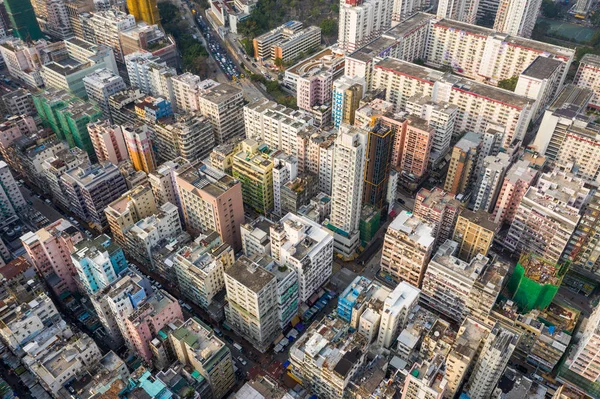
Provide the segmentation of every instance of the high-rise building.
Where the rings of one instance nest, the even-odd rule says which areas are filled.
[[[396,153],[400,154],[398,169],[403,179],[408,182],[413,183],[419,183],[428,171],[430,155],[434,140],[435,130],[422,118],[410,115],[401,124],[396,132],[396,136],[394,142],[394,147],[400,146],[401,150],[395,150]]]
[[[18,1],[20,0],[8,0],[4,5],[13,29],[13,34],[23,41],[32,41],[41,39],[43,36],[36,18],[32,4],[30,0]]]
[[[352,78],[343,76],[333,82],[332,107],[332,119],[335,128],[338,128],[341,123],[345,123],[350,125],[354,125],[354,116],[357,109],[359,108],[361,99],[366,92],[366,86],[364,78],[356,77]]]
[[[156,0],[127,0],[127,8],[134,17],[137,22],[143,21],[150,25],[156,24],[160,24],[160,17],[158,8]]]
[[[351,257],[355,252],[359,244],[359,228],[362,205],[368,133],[361,129],[342,124],[335,142],[332,197],[332,209],[329,227],[334,233],[335,245],[335,251],[345,257]]]
[[[83,239],[83,234],[69,222],[63,219],[59,220],[35,232],[29,232],[22,236],[21,240],[26,251],[38,272],[45,280],[55,294],[60,298],[65,298],[71,293],[79,292],[75,279],[77,272],[71,259],[70,254],[76,244]]]
[[[386,297],[381,310],[381,319],[377,341],[378,347],[389,348],[394,343],[398,335],[406,326],[409,319],[409,315],[418,303],[421,292],[418,288],[404,281],[403,281]]]
[[[589,194],[589,189],[585,188],[583,181],[562,172],[555,172],[542,175],[537,187],[530,187],[521,201],[504,243],[507,248],[515,253],[531,252],[542,257],[551,262],[558,262],[570,239],[580,219],[579,211],[586,202]]]
[[[285,186],[292,181],[300,182],[296,180],[298,177],[297,168],[298,162],[296,157],[282,152],[278,152],[274,154],[273,161],[273,168],[272,172],[273,176],[273,192],[274,208],[273,212],[277,215],[282,215],[283,200],[282,195]],[[297,186],[298,191],[296,192],[299,194],[303,191],[302,187],[299,183]]]
[[[173,260],[173,267],[177,276],[178,285],[182,293],[193,303],[207,310],[213,299],[225,286],[223,275],[225,268],[233,266],[235,257],[232,248],[227,244],[222,242],[219,236],[215,231],[208,234],[199,236],[194,242],[179,249]]]
[[[335,318],[324,318],[321,322],[315,323],[291,346],[289,355],[292,367],[291,372],[307,383],[307,387],[321,398],[326,399],[342,399],[352,378],[364,364],[369,343],[367,339],[359,333],[350,329],[349,325],[341,319]],[[321,347],[320,351],[314,350]]]
[[[393,0],[343,0],[340,5],[340,9],[338,33],[338,46],[342,49],[348,52],[352,52],[365,45],[378,37],[391,26],[392,16]]]
[[[96,102],[99,106],[104,116],[106,116],[113,122],[110,115],[109,104],[109,97],[114,94],[122,90],[127,89],[122,77],[116,75],[111,71],[107,69],[99,69],[88,75],[83,78],[84,87],[89,100]]]
[[[474,172],[479,159],[482,145],[482,136],[473,132],[467,132],[453,148],[449,165],[448,171],[444,185],[444,190],[455,195],[464,194],[470,190],[471,186],[474,182]]]
[[[107,205],[104,211],[113,237],[116,243],[123,248],[127,248],[126,232],[136,223],[140,220],[152,215],[158,213],[158,208],[151,188],[147,184],[138,186],[123,194],[121,197]]]
[[[142,51],[128,54],[124,56],[124,60],[131,87],[138,88],[143,92],[155,96],[163,96],[173,103],[172,82],[172,78],[177,76],[176,70],[166,64],[166,62],[149,52]]]
[[[507,364],[519,341],[519,335],[497,323],[491,331],[487,338],[468,382],[466,390],[471,398],[476,399],[484,399],[489,398],[497,383],[502,375]]]
[[[573,82],[576,85],[583,88],[591,89],[594,93],[593,97],[590,102],[592,104],[596,106],[600,106],[600,81],[598,77],[600,73],[600,56],[592,54],[585,54],[579,62],[579,66]]]
[[[446,393],[449,397],[453,397],[464,382],[479,355],[481,347],[486,338],[489,333],[490,329],[482,325],[476,320],[467,317],[461,325],[458,331],[455,342],[447,357],[446,362],[445,378],[447,379]]]
[[[405,380],[402,392],[402,399],[416,399],[424,397],[435,399],[443,399],[447,383],[442,367],[444,363],[444,358],[438,355],[430,359],[424,359],[413,364]]]
[[[79,276],[80,281],[89,295],[93,294],[111,285],[128,266],[124,253],[121,247],[112,241],[109,236],[102,234],[93,239],[85,240],[81,241],[74,246],[72,251],[71,258],[74,266]]]
[[[0,161],[0,215],[2,219],[0,225],[4,225],[4,222],[6,222],[13,217],[18,215],[21,210],[23,210],[26,205],[25,200],[8,166],[4,161]]]
[[[213,82],[209,80],[203,82],[204,86],[198,95],[199,111],[212,123],[215,136],[215,140],[217,144],[222,144],[230,140],[244,135],[244,120],[243,111],[244,99],[242,90],[229,84]]]
[[[178,157],[161,165],[153,172],[147,176],[157,203],[159,205],[169,202],[178,206],[180,214],[183,221],[183,210],[181,201],[176,183],[176,174],[178,170],[183,170],[192,164],[180,157]]]
[[[299,297],[302,302],[306,302],[330,277],[332,273],[334,240],[327,230],[311,220],[299,215],[288,213],[276,224],[270,225],[271,255],[280,265],[285,265],[296,271],[299,284]]]
[[[569,243],[562,256],[563,260],[571,262],[570,267],[576,270],[578,269],[587,271],[596,274],[600,273],[600,262],[599,260],[600,250],[598,238],[600,237],[599,233],[600,227],[600,194],[597,190],[592,196],[586,206],[576,230],[572,236]]]
[[[254,58],[259,59],[269,59],[274,60],[279,58],[285,63],[292,62],[299,58],[299,54],[306,54],[318,47],[321,42],[321,31],[319,27],[312,26],[302,29],[302,22],[294,21],[290,21],[264,34],[253,39],[254,54]]]
[[[56,109],[56,117],[58,117],[60,128],[60,133],[56,132],[59,137],[64,137],[70,147],[78,147],[87,152],[91,159],[97,159],[87,126],[91,123],[96,121],[102,117],[102,113],[98,107],[89,102],[76,99],[61,109]]]
[[[135,125],[122,125],[122,130],[129,157],[133,167],[135,170],[142,171],[148,174],[153,172],[156,168],[156,161],[153,149],[151,136],[154,133],[147,124],[137,124]]]
[[[154,144],[156,148],[157,157],[162,160],[167,161],[177,157],[181,157],[191,162],[207,158],[210,152],[215,145],[215,140],[213,127],[209,120],[198,112],[192,113],[184,113],[174,116],[158,120],[153,124],[154,136],[155,137]]]
[[[473,211],[465,209],[458,217],[452,239],[459,244],[458,247],[457,257],[467,262],[471,262],[478,254],[487,255],[493,241],[495,235],[499,230],[500,226],[492,221],[489,214],[485,211]]]
[[[534,1],[516,0],[500,0],[494,23],[494,30],[511,35],[529,38],[533,30],[536,21],[539,15],[542,2],[539,0]]]
[[[137,26],[120,32],[120,40],[124,56],[136,52],[148,52],[158,57],[170,67],[177,67],[179,62],[175,40],[172,36],[167,34],[156,24],[148,24],[144,22],[138,22]]]
[[[117,167],[111,163],[107,162],[102,164],[95,164],[86,168],[76,168],[62,175],[61,179],[65,188],[65,192],[70,204],[71,210],[80,218],[85,221],[92,227],[101,231],[107,228],[108,224],[104,210],[108,204],[117,199],[127,191],[127,187],[125,181]]]
[[[69,209],[70,205],[61,178],[63,174],[73,169],[80,167],[85,168],[90,166],[90,161],[87,153],[77,147],[71,149],[67,149],[57,152],[54,157],[51,157],[42,162],[42,167],[46,186],[51,194],[54,201],[60,205],[64,209]]]
[[[88,29],[84,31],[84,39],[94,43],[103,44],[112,48],[114,52],[116,61],[123,64],[125,60],[119,35],[121,31],[130,29],[136,26],[136,22],[134,16],[115,9],[100,11],[82,16],[86,22],[86,26]],[[86,31],[89,33],[86,36]]]
[[[234,156],[232,172],[233,177],[240,181],[242,186],[243,198],[245,205],[253,209],[257,212],[266,215],[274,210],[273,171],[274,164],[271,150],[264,144],[260,144],[254,140],[250,139],[246,139],[241,144],[240,151]]]
[[[244,222],[244,212],[241,183],[229,176],[200,162],[197,162],[180,170],[175,177],[176,186],[183,212],[186,229],[195,232],[201,232],[210,230],[215,231],[219,234],[223,242],[228,243],[236,252],[242,248],[239,225]]]
[[[429,263],[424,277],[420,301],[450,319],[461,324],[467,316],[472,316],[470,307],[472,291],[477,290],[474,288],[476,281],[486,286],[488,277],[493,274],[488,273],[486,269],[496,267],[491,259],[480,254],[474,257],[470,261],[466,262],[457,257],[459,246],[455,241],[447,240],[440,247]],[[492,296],[498,296],[501,285],[490,285],[489,290],[493,292]],[[484,315],[489,314],[493,305],[492,301],[487,309],[478,308]]]
[[[433,233],[436,238],[436,245],[444,242],[448,239],[452,237],[458,217],[464,208],[464,204],[457,200],[455,196],[442,190],[441,188],[436,187],[431,190],[422,187],[416,195],[415,200],[413,214],[424,222],[431,224],[434,228]]]
[[[390,161],[392,154],[394,132],[390,127],[378,125],[368,130],[368,142],[366,154],[367,160],[365,168],[365,179],[363,195],[363,202],[374,206],[378,209],[382,209],[386,201],[386,197],[390,172]]]
[[[600,378],[600,357],[599,353],[600,333],[600,308],[598,305],[592,313],[587,321],[586,327],[584,328],[582,336],[579,342],[567,360],[566,364],[568,365],[570,370],[590,381],[595,382]]]
[[[328,195],[331,195],[333,182],[333,169],[335,149],[335,142],[337,135],[330,132],[313,129],[308,129],[298,134],[298,169],[299,173],[312,173],[318,176],[318,190]]]
[[[116,165],[128,159],[129,159],[121,126],[113,125],[107,120],[104,120],[88,124],[87,127],[91,142],[98,161],[109,161]]]
[[[452,20],[464,22],[470,24],[476,24],[478,7],[479,7],[479,0],[443,0],[438,3],[437,14],[438,18],[446,18]]]
[[[174,349],[175,357],[183,364],[189,366],[208,381],[215,399],[222,399],[235,386],[235,378],[232,355],[227,345],[219,338],[215,334],[211,328],[196,318],[191,318],[169,334],[169,339]]]
[[[312,126],[312,118],[304,112],[290,109],[274,102],[263,99],[252,103],[244,107],[244,122],[246,137],[257,141],[266,143],[269,147],[281,150],[290,155],[298,155],[298,136],[300,132],[304,132],[308,126]]]
[[[242,255],[233,266],[225,270],[225,282],[228,302],[225,309],[227,323],[235,330],[249,341],[259,350],[264,352],[281,332],[278,318],[277,305],[277,280],[274,274],[268,271],[262,263],[268,262],[268,257],[258,258],[248,258]]]
[[[381,261],[381,267],[382,271],[388,274],[394,279],[398,281],[405,281],[416,287],[420,287],[426,267],[433,252],[434,243],[435,239],[433,226],[422,221],[414,215],[403,210],[393,221],[389,226],[386,232],[383,247]]]
[[[534,183],[538,175],[539,171],[533,168],[530,162],[526,160],[519,160],[510,167],[505,176],[496,201],[494,207],[492,220],[499,225],[506,223],[511,224],[513,220],[517,209],[528,188]]]
[[[555,58],[542,56],[540,55],[519,75],[515,89],[515,93],[536,100],[533,109],[533,113],[532,120],[536,120],[545,110],[550,103],[554,98],[562,86],[562,68],[565,66],[563,61]]]

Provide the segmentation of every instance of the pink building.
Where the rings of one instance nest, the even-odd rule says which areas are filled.
[[[299,78],[297,82],[297,104],[300,109],[311,110],[312,106],[326,104],[331,102],[332,94],[333,74],[325,72],[314,75]]]
[[[152,353],[148,344],[164,326],[178,319],[183,321],[183,317],[180,305],[176,299],[163,290],[158,290],[148,300],[137,308],[129,317],[126,322],[129,337],[123,337],[129,341],[128,346],[136,349],[139,355],[149,364],[152,362]]]
[[[453,194],[445,192],[440,187],[436,187],[432,190],[421,188],[415,197],[413,214],[423,221],[431,224],[435,226],[434,233],[437,243],[443,243],[446,239],[451,238],[458,218],[464,206],[461,202],[457,200]]]
[[[492,218],[495,223],[500,224],[507,223],[512,224],[518,207],[528,188],[533,185],[538,175],[538,171],[532,168],[530,162],[526,160],[519,160],[509,169],[504,179],[501,190],[496,202]]]
[[[20,116],[12,116],[4,122],[0,124],[0,153],[5,160],[9,159],[7,151],[8,147],[17,139],[23,135],[37,132],[37,128],[34,119],[30,116],[22,115]]]
[[[128,152],[123,133],[121,127],[117,125],[112,125],[106,120],[87,124],[87,127],[94,150],[99,161],[109,161],[117,166],[121,162],[129,159]]]
[[[78,291],[78,287],[76,281],[77,272],[72,262],[70,254],[76,244],[83,240],[83,234],[66,220],[61,219],[48,226],[37,231],[36,233],[30,232],[22,236],[21,240],[25,249],[37,270],[44,278],[58,297],[60,297],[69,292],[73,293]]]
[[[428,168],[429,158],[433,142],[434,129],[430,127],[425,120],[417,117],[410,116],[404,122],[401,133],[403,137],[402,153],[400,159],[400,170],[402,175],[414,180],[418,180],[424,176]]]

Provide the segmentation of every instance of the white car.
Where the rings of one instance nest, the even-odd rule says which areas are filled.
[[[245,365],[243,366],[247,365],[247,363],[242,357],[238,357],[238,359],[242,365]]]

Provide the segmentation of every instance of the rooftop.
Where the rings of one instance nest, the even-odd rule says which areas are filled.
[[[470,222],[482,227],[485,229],[495,233],[499,230],[500,226],[489,218],[492,216],[486,211],[481,209],[477,211],[472,211],[468,209],[464,209],[459,217],[469,220]]]
[[[197,360],[204,364],[205,364],[222,349],[226,346],[214,333],[212,329],[196,318],[190,318],[178,329],[171,333],[174,339],[184,343],[192,350]]]
[[[230,267],[225,270],[225,274],[241,284],[254,293],[258,293],[275,279],[275,275],[262,267],[256,262],[256,258],[249,258],[245,256],[241,256],[232,267]]]
[[[402,211],[392,222],[387,229],[401,232],[407,235],[409,239],[424,247],[428,248],[432,246],[435,240],[435,237],[433,233],[433,228],[431,225],[424,223],[410,212]]]
[[[563,63],[559,60],[542,56],[538,56],[521,74],[538,79],[545,79],[550,78],[554,74],[556,70],[560,68]]]

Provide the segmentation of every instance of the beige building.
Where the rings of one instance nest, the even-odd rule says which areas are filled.
[[[231,352],[222,340],[216,336],[211,328],[196,318],[190,318],[184,323],[176,320],[177,329],[169,334],[169,339],[174,350],[176,358],[183,364],[189,366],[200,373],[209,383],[216,399],[222,399],[235,384],[235,377]]]
[[[482,144],[481,135],[473,132],[468,132],[455,145],[452,151],[449,166],[444,185],[444,190],[454,195],[464,194],[470,187],[473,182],[474,173],[481,150]]]
[[[593,90],[594,94],[591,103],[594,108],[600,107],[600,56],[593,54],[585,54],[579,62],[579,67],[573,82],[575,85]]]
[[[445,191],[438,187],[436,187],[431,190],[425,188],[421,188],[415,197],[413,214],[423,221],[434,226],[434,234],[436,238],[436,243],[442,243],[447,239],[452,237],[458,217],[464,208],[464,204],[457,200],[455,196]]]
[[[479,254],[487,256],[495,235],[499,230],[499,225],[490,220],[490,215],[484,211],[478,211],[474,212],[469,210],[464,210],[458,218],[452,239],[459,244],[458,257],[464,261],[469,262]]]
[[[152,215],[158,213],[158,208],[151,188],[147,185],[142,185],[134,188],[124,194],[118,199],[109,204],[104,211],[110,228],[116,243],[123,248],[127,247],[126,233],[128,229],[140,220]]]
[[[88,124],[87,127],[94,150],[99,161],[109,161],[116,165],[125,160],[129,159],[128,153],[123,134],[122,128],[117,125],[112,125],[106,120]]]
[[[420,287],[426,267],[432,254],[435,239],[433,226],[422,221],[409,212],[403,211],[394,220],[389,226],[385,236],[381,261],[381,268],[383,272],[387,273],[394,279],[398,281],[405,281],[417,287]]]
[[[228,243],[236,252],[242,248],[240,232],[240,226],[244,221],[244,212],[241,183],[233,178],[200,162],[196,162],[178,171],[175,182],[184,217],[185,225],[188,230],[196,233],[211,230],[216,231],[220,236],[223,242]]]
[[[266,144],[260,144],[256,141],[252,139],[246,139],[241,144],[240,151],[233,157],[232,176],[242,182],[243,201],[245,205],[261,214],[267,215],[273,210],[274,206],[273,171],[274,163],[271,151]]]

